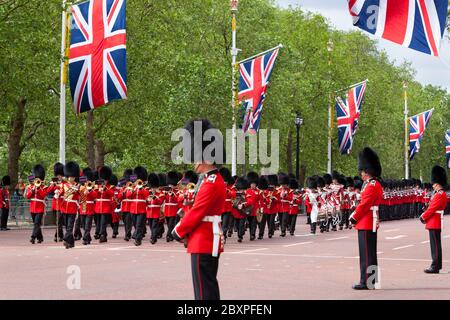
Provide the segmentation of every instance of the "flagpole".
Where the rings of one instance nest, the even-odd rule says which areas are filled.
[[[405,179],[409,179],[409,146],[408,127],[408,112],[409,114],[408,107],[408,101],[407,90],[408,86],[406,82],[405,81],[403,85],[404,91],[404,112],[405,132],[404,154],[405,158]]]
[[[232,168],[231,172],[233,176],[237,174],[237,166],[236,159],[237,153],[236,142],[237,136],[236,129],[236,105],[237,101],[236,92],[236,72],[237,66],[236,62],[237,58],[238,50],[236,46],[236,40],[237,26],[236,15],[238,8],[238,0],[231,0],[232,26],[232,47],[231,51],[232,59],[232,85],[231,89],[232,91],[232,99],[231,103],[232,109],[232,154],[231,158],[232,164]]]
[[[327,161],[327,172],[331,174],[332,170],[332,115],[332,96],[331,89],[329,93],[328,110],[328,139],[327,154],[328,152]],[[330,39],[327,44],[328,56],[328,65],[329,81],[331,81],[331,65],[332,63],[331,54],[333,50],[334,44],[331,39]]]
[[[65,70],[66,66],[65,56],[66,52],[66,41],[67,21],[66,4],[66,0],[63,0],[62,22],[61,53],[60,78],[60,121],[59,144],[59,162],[65,164],[65,140],[66,136],[65,132],[66,118],[66,83],[65,78],[66,74]]]
[[[272,48],[257,54],[247,58],[238,62],[238,64],[241,64],[254,59],[258,57],[266,54],[277,49],[283,48],[283,46],[284,45],[280,44],[277,46]]]
[[[360,82],[347,87],[339,90],[335,91],[336,94],[343,91],[348,90],[364,83],[366,83],[370,81],[367,79],[365,80]]]

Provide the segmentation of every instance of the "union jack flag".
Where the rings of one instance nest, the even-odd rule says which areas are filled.
[[[347,92],[347,96],[345,100],[338,96],[336,99],[336,111],[337,115],[338,137],[339,150],[341,154],[349,154],[351,151],[353,143],[353,139],[356,133],[358,126],[361,108],[362,103],[367,84],[367,80],[359,84],[354,86]]]
[[[445,135],[446,155],[447,167],[450,168],[450,130],[447,130],[447,131]]]
[[[91,110],[106,104],[110,101],[127,98],[126,51],[126,0],[90,0],[71,6],[72,17],[69,62],[69,72],[70,84],[74,109],[77,114]]]
[[[280,49],[278,48],[263,55],[261,55],[253,59],[239,64],[240,75],[239,86],[239,93],[238,97],[239,101],[243,103],[244,114],[242,127],[243,131],[254,135],[258,130],[265,97],[271,74]]]
[[[354,25],[376,36],[393,42],[417,51],[435,56],[439,56],[440,44],[444,34],[447,16],[448,0],[348,0],[349,10],[352,17]]]
[[[410,125],[409,146],[409,152],[410,160],[412,160],[417,152],[419,152],[420,144],[433,112],[434,109],[429,110],[409,118]]]

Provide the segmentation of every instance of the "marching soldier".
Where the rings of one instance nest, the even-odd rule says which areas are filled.
[[[245,193],[246,201],[246,206],[252,206],[251,213],[247,217],[249,225],[250,233],[250,241],[254,241],[256,237],[257,221],[256,216],[259,209],[260,197],[260,190],[258,190],[257,186],[259,178],[258,174],[255,172],[249,172],[247,175],[247,180],[251,187],[247,189]]]
[[[98,220],[99,227],[96,226],[97,239],[99,239],[99,243],[103,243],[107,242],[107,226],[111,224],[112,218],[112,212],[114,207],[113,203],[114,191],[109,182],[112,176],[112,170],[108,166],[100,167],[99,174],[99,178],[100,178],[97,182],[97,187],[95,191],[96,198],[95,203],[95,212],[98,216],[97,220]]]
[[[73,248],[75,245],[74,235],[73,233],[76,215],[78,213],[80,196],[78,180],[80,175],[80,168],[78,164],[74,162],[67,162],[64,168],[64,174],[67,179],[68,180],[63,183],[60,196],[63,198],[60,209],[64,217],[66,229],[63,240],[64,245],[66,249]]]
[[[288,223],[289,214],[290,206],[292,199],[292,195],[291,190],[288,185],[289,184],[289,180],[288,176],[284,175],[280,175],[279,178],[280,187],[279,190],[280,197],[279,218],[281,230],[281,237],[286,237],[286,231]]]
[[[259,176],[258,188],[261,193],[259,208],[262,214],[261,221],[259,225],[259,231],[258,240],[262,240],[265,232],[266,224],[268,227],[270,229],[269,223],[271,214],[270,213],[270,202],[271,204],[270,196],[270,192],[268,189],[268,180],[263,176]]]
[[[200,175],[193,207],[177,225],[171,234],[178,242],[187,237],[187,249],[191,256],[191,265],[195,296],[195,300],[220,300],[219,285],[217,279],[220,253],[223,252],[223,237],[220,222],[226,197],[226,190],[225,183],[218,170],[215,163],[223,163],[224,152],[223,141],[219,145],[221,150],[217,150],[218,141],[208,142],[202,141],[204,132],[214,130],[209,120],[201,120],[201,135],[194,134],[194,122],[190,121],[186,126],[191,138],[190,149],[190,158],[195,162],[195,171]],[[214,154],[208,159],[204,158],[203,151],[211,145],[216,146]],[[199,125],[195,125],[197,131]]]
[[[10,176],[4,176],[2,179],[2,183],[0,189],[0,195],[1,203],[0,201],[1,212],[0,227],[0,231],[5,231],[10,230],[7,226],[8,219],[9,215],[9,208],[10,198],[9,189],[11,182]]]
[[[126,185],[122,186],[122,200],[121,205],[122,219],[124,224],[125,234],[124,240],[129,241],[131,237],[132,223],[132,218],[130,212],[130,200],[127,196],[127,190],[131,190],[131,186],[132,184],[130,180],[130,176],[134,173],[132,169],[126,169],[123,174],[123,178],[126,182]]]
[[[294,236],[295,232],[297,217],[300,211],[299,209],[302,203],[302,195],[299,189],[299,185],[297,180],[295,179],[290,179],[289,184],[291,195],[289,198],[291,198],[290,208],[288,218],[288,225],[289,231],[291,236]]]
[[[163,195],[159,188],[159,179],[158,175],[154,173],[150,173],[148,176],[148,180],[147,184],[150,189],[149,192],[149,197],[147,201],[146,216],[149,222],[149,226],[151,234],[150,239],[151,244],[155,244],[157,241],[159,229],[159,221],[161,217],[161,206],[163,202]]]
[[[431,174],[431,181],[434,192],[427,210],[420,216],[420,221],[426,225],[426,228],[429,232],[432,261],[431,266],[423,271],[426,273],[433,274],[439,273],[442,268],[442,257],[441,234],[443,228],[444,218],[444,213],[447,203],[447,197],[444,188],[447,184],[447,177],[445,169],[439,166],[433,166]]]
[[[235,196],[235,192],[232,187],[232,178],[231,173],[228,168],[223,167],[219,171],[226,184],[226,198],[225,202],[224,211],[222,214],[222,228],[225,239],[226,239],[228,234],[229,230],[232,230],[233,226],[234,219],[232,213],[232,201]]]
[[[145,221],[146,223],[146,214],[147,200],[150,194],[147,188],[145,188],[145,182],[148,178],[148,174],[146,168],[139,166],[134,169],[133,173],[137,179],[132,189],[127,192],[127,196],[130,200],[130,212],[132,215],[134,230],[133,237],[135,246],[141,246],[144,234],[144,228],[146,228]]]
[[[80,187],[80,199],[82,199],[80,202],[80,212],[81,224],[84,232],[82,237],[83,245],[88,245],[92,242],[91,232],[94,214],[95,214],[95,208],[96,192],[94,191],[95,179],[94,174],[90,168],[83,169],[83,173],[86,178],[86,183]]]
[[[168,230],[166,236],[166,241],[169,242],[174,240],[172,236],[172,231],[175,226],[178,209],[179,206],[177,192],[175,187],[178,183],[178,174],[174,171],[170,171],[167,175],[167,182],[168,186],[165,191],[164,200],[164,215],[167,225]]]
[[[26,198],[30,200],[30,212],[32,217],[33,223],[33,229],[30,241],[33,244],[35,244],[36,238],[38,243],[42,243],[44,239],[43,238],[42,230],[41,229],[42,221],[45,211],[45,199],[48,193],[53,191],[53,187],[47,187],[44,185],[45,175],[45,168],[41,165],[36,165],[33,169],[33,177],[31,182],[30,180],[31,185],[28,189],[26,194]]]
[[[368,283],[369,277],[374,277],[375,282],[377,282],[378,265],[377,258],[377,231],[379,227],[378,216],[379,205],[382,199],[383,191],[381,184],[378,180],[382,172],[382,168],[377,154],[371,149],[366,147],[359,153],[359,160],[358,169],[364,182],[361,193],[361,201],[356,208],[350,217],[350,221],[358,231],[358,237],[360,261],[360,282],[354,285],[352,289],[359,290],[365,290],[369,289]]]
[[[118,179],[116,175],[112,174],[110,180],[108,181],[113,192],[113,200],[111,203],[111,226],[113,231],[112,238],[116,238],[119,233],[120,212],[120,208],[122,195],[120,192],[120,187],[118,184]]]
[[[245,194],[248,187],[248,183],[246,179],[239,177],[236,181],[234,185],[236,192],[235,199],[239,201],[242,209],[245,205],[246,199]],[[236,209],[235,216],[235,222],[237,229],[238,242],[242,242],[245,231],[245,226],[246,216],[244,215],[242,210],[238,209],[239,206],[233,205],[233,209]]]
[[[64,219],[61,213],[60,208],[62,201],[60,195],[61,191],[61,187],[64,177],[64,165],[58,162],[54,166],[54,177],[52,182],[55,186],[53,194],[52,205],[52,212],[55,217],[56,221],[56,229],[54,238],[54,242],[58,242],[58,241],[62,242],[64,234],[63,233]]]
[[[310,226],[311,234],[315,234],[316,233],[318,217],[319,209],[319,201],[320,195],[317,189],[318,186],[317,181],[315,177],[309,177],[307,180],[307,186],[308,188],[305,194],[305,202],[307,202],[309,207],[310,207]]]

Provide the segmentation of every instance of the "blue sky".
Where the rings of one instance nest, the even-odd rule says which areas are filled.
[[[378,47],[387,52],[390,58],[399,64],[406,60],[412,62],[412,65],[416,71],[416,80],[425,85],[430,84],[443,87],[450,91],[450,44],[448,40],[444,41],[441,51],[441,57],[437,58],[420,53],[389,42],[380,38],[378,41]],[[319,13],[326,17],[335,28],[347,31],[358,29],[353,27],[351,18],[348,12],[347,0],[275,0],[280,7],[299,6],[306,10]],[[371,38],[375,38],[368,34]]]

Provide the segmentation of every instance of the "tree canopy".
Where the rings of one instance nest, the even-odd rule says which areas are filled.
[[[427,175],[433,164],[445,165],[444,135],[450,119],[449,96],[445,89],[429,85],[424,86],[414,80],[414,66],[407,62],[399,66],[382,51],[378,50],[375,42],[359,31],[345,32],[333,29],[323,16],[303,11],[298,8],[281,9],[270,0],[245,0],[240,2],[238,17],[238,34],[239,60],[280,44],[284,45],[274,69],[261,120],[261,127],[280,130],[280,171],[292,171],[296,112],[306,120],[301,129],[301,147],[300,160],[308,175],[327,171],[327,126],[329,93],[365,79],[369,80],[353,151],[350,155],[342,156],[338,152],[336,126],[333,130],[333,168],[347,175],[356,175],[357,152],[365,146],[371,146],[379,152],[385,177],[395,178],[403,177],[404,114],[403,83],[408,82],[410,115],[436,108],[418,154],[411,164],[412,176]],[[94,111],[93,126],[97,141],[102,144],[104,159],[119,176],[124,168],[143,164],[151,171],[182,170],[186,167],[175,166],[169,158],[175,142],[170,141],[172,131],[183,126],[188,119],[206,117],[223,130],[231,127],[231,21],[228,1],[206,0],[187,1],[169,0],[127,1],[128,100],[114,103]],[[19,172],[25,177],[35,163],[42,163],[49,168],[58,160],[59,116],[59,78],[61,23],[61,0],[48,0],[45,6],[37,0],[2,0],[0,6],[0,173],[6,174],[10,162],[8,141],[16,128],[14,119],[24,120],[19,143]],[[67,109],[67,158],[79,161],[82,166],[87,165],[87,114],[75,116],[68,98]],[[326,45],[330,38],[335,44],[330,56]]]

